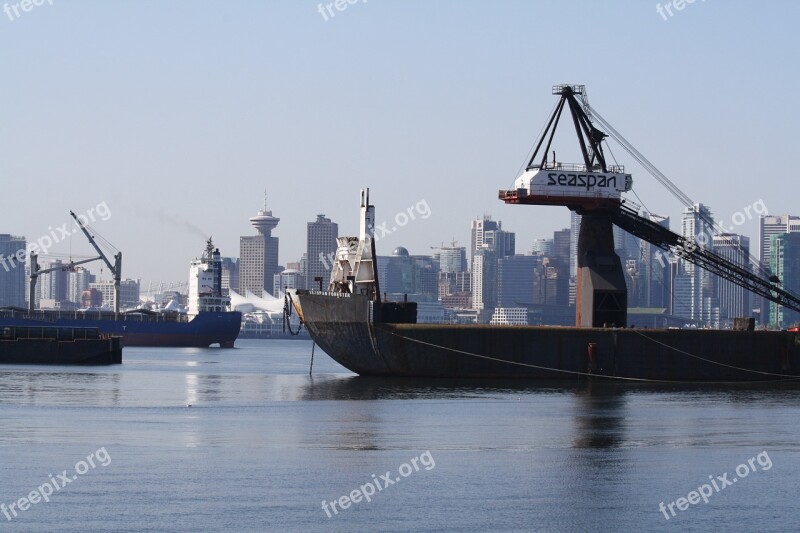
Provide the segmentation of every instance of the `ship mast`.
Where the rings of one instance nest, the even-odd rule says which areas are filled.
[[[335,260],[331,273],[330,283],[328,288],[329,292],[340,292],[366,295],[375,301],[380,302],[380,292],[377,271],[375,241],[374,243],[375,209],[369,202],[369,189],[361,189],[360,225],[358,237],[339,237]]]

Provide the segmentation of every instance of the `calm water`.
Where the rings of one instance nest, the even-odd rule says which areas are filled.
[[[0,531],[470,531],[718,530],[797,531],[800,502],[800,387],[673,387],[632,385],[450,382],[365,379],[353,376],[318,350],[312,378],[308,376],[310,341],[242,341],[235,350],[125,348],[123,366],[98,368],[0,366],[0,502],[8,506],[53,480],[60,489],[9,520],[0,513]],[[706,485],[713,494],[682,511],[675,502],[668,522],[659,509]],[[382,487],[366,502],[360,492],[329,518],[320,505],[359,490],[374,491],[376,482]],[[56,481],[65,469],[70,482]],[[720,489],[711,489],[709,474]]]

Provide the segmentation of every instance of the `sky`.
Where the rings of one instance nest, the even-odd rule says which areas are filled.
[[[415,255],[454,240],[468,248],[470,221],[487,213],[517,235],[517,253],[530,251],[530,243],[570,224],[567,208],[505,205],[496,198],[498,189],[509,189],[557,101],[550,88],[560,83],[585,84],[592,106],[694,201],[704,203],[731,230],[750,236],[757,256],[757,216],[733,227],[730,221],[760,200],[771,214],[799,214],[791,165],[800,113],[794,92],[800,84],[799,2],[788,1],[699,0],[686,4],[648,1],[355,0],[337,5],[303,0],[259,1],[110,1],[46,0],[24,12],[18,1],[4,3],[0,21],[0,233],[23,235],[31,242],[51,235],[51,253],[85,256],[93,252],[81,235],[66,237],[57,229],[71,222],[69,211],[94,217],[91,228],[123,252],[123,277],[150,282],[186,281],[190,261],[201,253],[209,235],[225,256],[239,255],[239,236],[255,233],[248,221],[266,202],[280,222],[273,235],[280,238],[280,264],[299,260],[306,247],[306,224],[323,213],[339,224],[340,235],[357,234],[359,189],[369,187],[377,218],[389,232],[376,243],[381,256],[402,245]],[[633,175],[635,192],[649,211],[672,218],[672,230],[679,231],[683,206],[612,141],[612,156]],[[554,143],[560,162],[579,162],[577,140],[564,132]]]

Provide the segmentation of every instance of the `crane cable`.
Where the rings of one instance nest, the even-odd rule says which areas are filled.
[[[609,132],[611,137],[615,140],[644,168],[681,202],[688,208],[696,203],[676,185],[630,143],[606,120],[593,108],[585,101],[585,106],[590,116]],[[725,229],[702,211],[698,211],[699,217],[719,234],[728,233]],[[747,253],[749,261],[756,268],[760,275],[766,278],[770,277],[770,272],[762,266],[760,261],[751,254]],[[742,256],[746,256],[744,250],[740,249]],[[782,289],[794,295],[790,290]]]

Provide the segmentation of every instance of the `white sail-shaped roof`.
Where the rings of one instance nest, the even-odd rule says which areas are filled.
[[[246,297],[248,302],[252,303],[257,310],[272,312],[282,311],[284,304],[283,300],[270,295],[265,290],[264,294],[268,297],[258,297],[248,290],[246,293]]]

